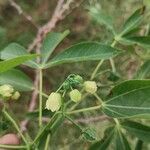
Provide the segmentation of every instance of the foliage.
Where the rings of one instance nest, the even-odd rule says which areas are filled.
[[[149,53],[150,41],[150,37],[147,32],[141,35],[140,31],[143,26],[141,26],[148,12],[145,9],[145,5],[134,11],[126,20],[120,29],[116,28],[114,19],[106,14],[98,7],[93,6],[88,7],[89,14],[99,26],[104,25],[113,37],[108,43],[104,43],[92,41],[88,42],[81,42],[63,50],[60,52],[54,52],[58,46],[66,37],[69,33],[69,31],[49,33],[44,40],[39,54],[34,54],[27,52],[27,49],[16,43],[11,43],[0,51],[0,83],[1,87],[8,85],[20,92],[26,92],[25,95],[32,91],[37,91],[39,95],[39,103],[38,108],[35,112],[31,112],[26,116],[32,123],[32,119],[39,120],[35,137],[30,133],[25,134],[21,132],[16,118],[7,102],[12,99],[12,94],[6,102],[1,92],[7,90],[0,88],[0,92],[1,102],[3,103],[2,110],[2,115],[5,119],[0,122],[1,127],[4,132],[4,125],[8,122],[14,126],[14,130],[19,134],[22,140],[21,145],[15,148],[21,149],[23,148],[28,150],[35,149],[39,150],[44,148],[46,150],[50,147],[50,140],[57,136],[56,140],[59,140],[59,135],[57,133],[66,122],[70,122],[76,129],[79,133],[78,138],[89,143],[87,149],[92,150],[118,149],[129,150],[135,148],[141,147],[146,143],[146,148],[148,148],[148,144],[150,141],[150,127],[148,124],[150,117],[150,72],[149,65],[150,57]],[[66,64],[75,63],[85,62],[86,61],[92,63],[95,61],[100,61],[90,76],[85,77],[89,68],[84,72],[79,74],[75,73],[73,67],[71,67],[71,73],[61,84],[57,85],[57,88],[47,95],[44,90],[46,86],[44,81],[44,73],[56,67],[61,67]],[[75,118],[78,113],[89,113],[93,111],[99,115],[104,114],[107,118],[109,126],[104,129],[103,137],[99,138],[98,132],[89,125],[84,126],[84,125],[77,122]],[[119,70],[118,66],[115,61],[119,58],[126,57],[127,54],[138,56],[142,64],[130,79],[126,79]],[[36,87],[33,83],[32,78],[19,68],[20,64],[34,70],[39,72],[39,87]],[[111,69],[106,66],[109,71],[104,70],[100,68],[106,61],[110,61]],[[105,83],[108,88],[106,92],[101,93],[105,88],[102,83],[101,75],[104,76]],[[93,98],[96,99],[96,102],[90,102],[91,107],[88,107],[88,100]],[[128,140],[133,136],[132,138],[138,139],[137,145],[133,142]],[[137,46],[142,49],[142,55],[135,50]],[[42,120],[43,117],[48,117],[49,121],[45,124]],[[134,47],[131,53],[129,50],[130,47]],[[105,73],[109,73],[109,77],[105,77]],[[41,60],[38,63],[36,60],[37,58]],[[7,145],[6,145],[6,148],[12,147]],[[68,132],[71,130],[67,127]],[[47,78],[51,78],[50,74]],[[67,134],[62,135],[67,137]],[[14,103],[20,103],[18,101]]]

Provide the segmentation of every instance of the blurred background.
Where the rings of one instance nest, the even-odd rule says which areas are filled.
[[[61,21],[57,25],[53,31],[62,32],[67,29],[71,30],[69,36],[59,45],[54,54],[73,44],[84,41],[96,41],[109,44],[113,41],[113,34],[108,30],[104,24],[97,21],[93,15],[96,10],[108,18],[113,24],[115,26],[116,32],[119,32],[121,26],[128,17],[138,8],[145,4],[149,10],[150,4],[149,0],[128,0],[84,0],[80,5],[80,6],[74,9]],[[58,0],[17,0],[15,1],[22,9],[26,14],[32,16],[33,24],[23,16],[18,14],[15,8],[11,5],[9,0],[0,0],[0,49],[2,49],[8,44],[12,42],[16,42],[27,48],[31,44],[37,33],[37,29],[36,26],[41,26],[48,22],[52,15]],[[44,74],[44,89],[47,94],[56,89],[69,74],[73,73],[81,75],[85,80],[89,78],[97,63],[98,62],[88,62],[84,63],[67,64],[47,70]],[[51,140],[52,150],[86,150],[91,143],[85,141],[80,137],[80,133],[70,123],[66,122],[58,131]],[[120,44],[117,44],[118,48],[122,48],[126,51],[126,55],[119,56],[115,61],[117,68],[118,74],[122,78],[118,80],[131,79],[143,61],[134,52],[139,50],[139,47],[128,46],[124,47]],[[109,126],[109,122],[99,111],[94,111],[92,112],[84,113],[74,116],[75,120],[84,127],[89,127],[96,128],[98,138],[102,138],[104,130]],[[16,103],[10,103],[12,110],[17,116],[19,121],[24,119],[26,114],[31,95],[31,93],[22,93],[21,100]],[[112,79],[108,80],[110,76],[109,72],[105,74],[99,75],[94,79],[98,82],[99,88],[103,88],[99,91],[102,98],[104,97],[109,93],[112,82]],[[29,132],[32,137],[36,134],[37,128],[37,122],[36,118],[30,116],[33,122],[29,124]],[[96,102],[92,97],[88,97],[85,102],[84,100],[78,108],[83,107],[91,106],[96,104]],[[23,67],[22,70],[28,74],[34,80],[34,75],[33,70]],[[142,34],[149,23],[150,17],[146,18],[142,25],[143,29],[139,32]],[[106,61],[102,66],[100,71],[104,71],[110,69],[109,61]],[[7,124],[7,131],[1,131],[0,134],[4,134],[4,132],[9,132],[14,130]],[[129,136],[128,138],[131,146],[137,141]],[[144,53],[144,50],[140,49],[140,53]],[[147,148],[148,144],[144,146]]]

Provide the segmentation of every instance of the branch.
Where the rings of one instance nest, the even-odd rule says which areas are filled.
[[[39,28],[38,25],[34,22],[32,17],[24,12],[20,5],[19,5],[13,0],[8,0],[11,6],[15,8],[17,11],[19,15],[21,15],[28,21],[37,29]]]
[[[70,8],[70,4],[74,2],[76,0],[68,0],[65,4],[64,0],[58,0],[57,5],[51,18],[46,24],[39,28],[38,32],[36,37],[32,43],[29,47],[29,49],[28,47],[29,52],[33,50],[34,48],[38,46],[39,48],[40,46],[42,41],[45,37],[47,33],[53,30],[58,22],[63,19],[64,19],[66,15],[65,14]]]

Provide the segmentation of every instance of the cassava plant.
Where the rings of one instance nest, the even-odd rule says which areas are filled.
[[[9,122],[17,132],[21,139],[21,145],[7,145],[1,144],[0,148],[12,149],[41,150],[47,150],[51,149],[50,141],[61,126],[61,125],[67,121],[71,122],[78,131],[83,139],[89,142],[87,150],[99,150],[112,149],[121,150],[142,149],[143,143],[150,143],[150,126],[148,126],[148,122],[150,115],[150,52],[149,54],[150,41],[149,30],[142,35],[140,33],[142,21],[147,17],[147,12],[144,5],[142,7],[136,10],[125,22],[119,30],[115,29],[114,25],[106,14],[103,14],[97,7],[89,7],[89,13],[95,21],[106,27],[113,36],[113,40],[107,44],[103,44],[99,42],[84,42],[76,44],[55,55],[52,55],[57,46],[58,46],[69,33],[68,29],[62,33],[58,33],[52,32],[48,34],[44,40],[39,54],[29,54],[26,49],[17,43],[12,43],[10,44],[0,52],[0,57],[2,61],[0,63],[0,94],[2,106],[1,107],[1,114],[2,118],[1,123],[3,127],[1,132],[5,133],[7,123]],[[83,61],[99,61],[88,80],[78,74],[70,73],[64,81],[57,86],[54,91],[50,91],[48,94],[44,93],[43,75],[47,69],[68,63],[82,62]],[[34,90],[38,91],[39,95],[38,109],[33,112],[28,113],[27,117],[34,115],[38,121],[38,130],[35,137],[26,132],[25,134],[21,131],[17,120],[8,104],[11,100],[19,104],[19,99],[23,92],[29,92]],[[98,136],[96,130],[88,125],[85,127],[75,121],[75,114],[91,112],[91,111],[95,111],[100,115],[104,114],[107,118],[109,122],[108,128],[106,128],[102,140]],[[131,79],[127,80],[119,72],[114,59],[117,55],[118,58],[128,54],[126,53],[132,53],[137,55],[142,61],[142,65]],[[37,70],[39,74],[39,87],[35,87],[28,75],[19,69],[13,68],[22,64],[31,68]],[[109,89],[106,93],[102,95],[101,92],[105,86],[101,86],[97,77],[102,75],[106,76]],[[96,99],[90,107],[81,107],[81,103],[86,102],[87,97],[93,97]],[[140,52],[123,50],[130,47],[139,47],[144,51]],[[100,68],[107,60],[112,65],[105,70]],[[43,122],[43,117],[47,116],[49,119],[47,123]],[[128,140],[132,138],[136,140],[137,144]],[[34,60],[38,57],[40,60],[39,64]],[[144,149],[148,148],[147,144]]]

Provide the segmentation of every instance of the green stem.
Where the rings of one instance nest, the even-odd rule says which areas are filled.
[[[112,72],[116,72],[116,69],[115,64],[113,58],[108,59],[110,60],[111,68],[112,68]],[[116,44],[117,42],[118,41],[114,40],[111,45],[111,47],[114,47]]]
[[[38,131],[38,133],[34,140],[32,144],[33,146],[36,142],[37,144],[37,141],[41,138],[43,134],[46,130],[46,129],[51,127],[54,122],[53,123],[53,119],[54,121],[58,113],[55,113],[52,117],[48,124],[43,128],[42,129],[39,133]]]
[[[48,96],[50,95],[46,95],[48,94],[42,92],[42,96],[46,98],[50,97]],[[39,95],[40,91],[37,89],[35,89],[38,93]]]
[[[5,109],[3,109],[3,112],[6,117],[14,126],[20,135],[23,140],[26,144],[28,147],[28,142],[22,133],[14,119],[11,117]]]
[[[97,105],[99,106],[95,106],[87,108],[80,109],[72,111],[66,112],[66,114],[74,114],[82,112],[95,110],[100,109],[102,105]]]
[[[101,60],[97,65],[92,74],[90,80],[93,80],[95,76],[102,64],[103,64],[104,60]]]
[[[113,74],[114,73],[116,72],[116,69],[114,61],[112,58],[110,58],[110,62]]]
[[[67,115],[64,116],[73,124],[82,132],[83,131],[82,127],[81,127],[76,123],[74,122],[72,118],[71,118]]]
[[[92,94],[95,96],[100,103],[101,104],[103,104],[103,102],[101,98],[97,95],[97,93]]]
[[[18,146],[12,145],[6,145],[0,144],[0,148],[9,149],[26,149],[27,147],[22,145]]]
[[[42,69],[40,69],[39,72],[39,127],[42,127],[42,86],[43,82],[42,84],[43,78]]]
[[[48,134],[47,137],[44,150],[48,150],[49,146],[50,136],[52,135]]]
[[[119,120],[116,118],[114,118],[114,120],[117,126],[120,126]]]

